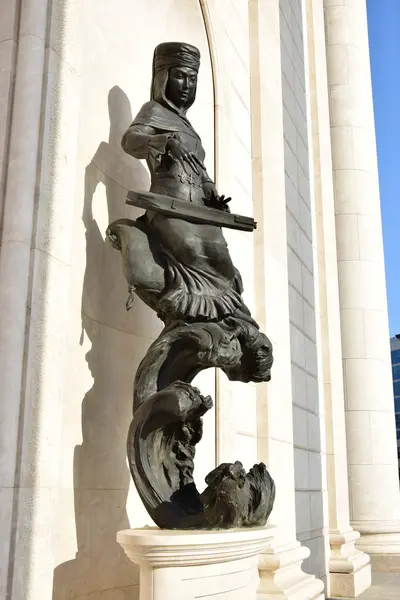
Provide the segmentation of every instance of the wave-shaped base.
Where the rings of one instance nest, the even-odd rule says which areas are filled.
[[[200,495],[193,480],[195,447],[202,437],[202,417],[212,406],[211,396],[204,397],[190,382],[200,370],[211,367],[221,367],[231,379],[246,381],[264,381],[269,379],[272,360],[272,350],[269,341],[251,322],[231,318],[219,323],[178,324],[166,328],[152,345],[139,367],[135,382],[135,410],[128,437],[128,456],[131,473],[141,498],[154,522],[161,528],[178,529],[223,528],[264,525],[272,509],[275,496],[275,485],[264,464],[255,465],[247,474],[240,462],[221,464],[206,477],[207,489]]]

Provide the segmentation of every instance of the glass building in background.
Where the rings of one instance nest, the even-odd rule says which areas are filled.
[[[391,345],[391,354],[392,370],[393,382],[394,396],[395,406],[396,425],[397,441],[399,462],[400,460],[400,333],[390,339]]]

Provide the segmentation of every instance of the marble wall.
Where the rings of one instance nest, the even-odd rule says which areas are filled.
[[[13,112],[0,261],[0,347],[5,358],[0,367],[7,403],[2,403],[1,530],[6,543],[1,547],[1,600],[109,600],[138,597],[138,573],[115,543],[116,530],[151,524],[131,482],[125,459],[125,440],[131,412],[132,381],[139,362],[162,325],[138,299],[129,314],[124,311],[127,290],[118,253],[105,242],[105,229],[111,219],[138,214],[123,203],[128,189],[146,188],[150,182],[145,165],[122,153],[120,138],[149,93],[153,48],[161,41],[184,38],[201,48],[202,58],[197,101],[189,115],[206,148],[209,171],[214,169],[220,192],[232,196],[232,211],[253,214],[252,177],[253,172],[250,99],[249,3],[239,0],[230,0],[228,13],[218,0],[150,0],[146,3],[117,0],[112,4],[92,0],[25,0],[7,4],[1,24],[10,59],[2,72],[3,146]],[[198,451],[195,477],[199,483],[216,462],[241,459],[248,468],[257,460],[261,417],[254,385],[230,384],[223,375],[209,371],[197,379],[196,384],[216,398],[217,408],[205,418],[205,437]],[[256,306],[253,235],[227,231],[226,236],[235,263],[243,276],[246,302],[253,313]],[[14,83],[12,70],[16,56],[19,64]],[[13,45],[18,31],[18,50]],[[272,460],[279,463],[279,451]]]
[[[326,576],[326,565],[324,531],[324,465],[322,435],[324,430],[323,399],[320,395],[316,318],[316,283],[318,275],[315,260],[315,244],[313,226],[312,174],[310,170],[310,154],[312,150],[308,137],[307,77],[304,48],[303,6],[301,0],[294,1],[280,0],[280,14],[282,81],[285,169],[287,239],[288,247],[289,299],[293,417],[297,538],[310,549],[311,553],[303,568],[321,578]]]
[[[1,256],[1,275],[5,281],[7,261],[10,256],[21,278],[25,275],[10,245],[21,219],[26,230],[26,277],[17,299],[26,305],[20,313],[26,320],[21,326],[20,364],[13,362],[14,388],[9,387],[8,404],[2,425],[11,437],[1,461],[8,465],[1,482],[3,496],[1,526],[5,541],[1,548],[1,598],[35,600],[51,599],[109,600],[138,597],[138,573],[115,541],[116,532],[122,528],[152,524],[130,481],[125,455],[126,436],[131,414],[133,375],[147,348],[161,329],[161,322],[138,300],[129,314],[124,310],[127,291],[119,254],[105,242],[105,230],[110,220],[136,214],[124,204],[127,189],[146,189],[150,181],[145,166],[122,152],[120,138],[143,103],[149,98],[152,54],[156,43],[183,37],[200,48],[202,59],[197,102],[190,116],[202,137],[211,174],[214,161],[214,107],[211,62],[201,5],[195,0],[132,2],[121,0],[112,3],[55,0],[47,3],[21,2],[20,34],[29,25],[30,40],[41,48],[42,55],[35,54],[43,71],[31,73],[38,88],[38,115],[31,125],[38,145],[37,166],[31,146],[33,169],[31,196],[32,218],[28,223],[28,203],[22,211],[9,192],[4,237],[8,244]],[[213,411],[206,417],[205,438],[199,452],[197,477],[201,478],[215,466],[215,417]],[[214,394],[215,376],[212,370],[196,380],[203,392]],[[18,307],[7,279],[8,320]],[[5,351],[7,330],[3,328],[1,349]],[[15,321],[11,333],[18,340]]]
[[[223,374],[209,370],[194,382],[215,398],[216,408],[205,417],[204,438],[198,449],[195,475],[198,486],[217,462],[242,460],[246,467],[264,459],[278,483],[278,502],[271,517],[278,528],[273,547],[261,559],[262,594],[305,585],[305,597],[321,598],[322,583],[302,573],[299,565],[309,553],[295,539],[311,550],[303,568],[323,580],[327,575],[326,506],[330,507],[330,530],[348,530],[347,488],[339,482],[347,477],[338,299],[335,305],[337,267],[334,225],[333,188],[328,196],[331,161],[327,91],[318,89],[326,84],[323,15],[316,21],[318,77],[311,92],[306,49],[314,54],[307,41],[303,0],[113,0],[9,0],[0,7],[0,242],[0,379],[5,400],[0,403],[0,538],[0,600],[136,600],[139,594],[138,572],[115,541],[117,530],[151,524],[131,482],[125,455],[125,442],[131,414],[133,376],[142,357],[161,328],[161,322],[138,298],[129,314],[124,310],[127,291],[119,254],[104,241],[109,220],[140,213],[124,204],[127,189],[147,189],[150,180],[145,165],[122,152],[120,137],[149,95],[152,55],[155,45],[166,40],[186,40],[200,47],[202,57],[197,100],[188,117],[202,137],[209,173],[214,172],[220,193],[232,196],[231,211],[256,216],[260,225],[255,235],[225,231],[233,259],[244,279],[244,299],[274,344],[275,362],[271,384],[259,386],[228,382]],[[321,354],[336,367],[321,379]],[[320,130],[311,137],[310,106],[312,102]],[[327,435],[330,496],[327,503],[325,431]],[[328,275],[319,288],[323,261]],[[321,176],[312,172],[321,156]],[[321,318],[321,298],[326,298],[325,316]],[[320,3],[307,2],[318,13]],[[325,423],[324,405],[331,411]],[[321,189],[314,195],[317,178]]]
[[[4,215],[4,199],[6,183],[9,142],[12,110],[12,95],[14,84],[16,60],[17,25],[17,0],[11,0],[1,7],[0,30],[0,254],[2,245],[2,227]],[[0,558],[0,598],[4,599],[8,566],[7,561],[10,548],[11,529],[13,504],[12,473],[15,463],[13,459],[10,471],[6,464],[7,460],[4,455],[8,446],[14,451],[15,431],[7,435],[7,429],[0,426],[0,539],[2,540]],[[0,402],[0,421],[5,421],[6,416],[10,416],[15,428],[16,424],[13,410],[9,411],[4,397]]]
[[[232,212],[253,216],[250,81],[249,17],[247,1],[233,0],[229,2],[229,11],[217,0],[211,0],[204,3],[211,39],[211,45],[214,56],[216,92],[216,176],[219,192],[232,197],[230,207]],[[257,461],[257,416],[256,385],[230,381],[222,372],[217,371],[217,463],[241,460],[247,470]],[[253,315],[255,307],[254,234],[225,229],[224,234],[229,246],[232,259],[242,276],[244,288],[244,299]]]
[[[157,42],[183,38],[200,47],[202,58],[197,101],[189,116],[202,138],[210,174],[214,171],[220,191],[233,197],[232,211],[252,215],[252,179],[248,3],[231,0],[229,17],[218,1],[181,0],[143,3],[118,0],[112,4],[77,0],[22,0],[15,13],[7,6],[19,38],[17,83],[15,87],[13,136],[8,174],[14,169],[13,187],[8,185],[6,198],[0,276],[3,282],[1,348],[7,358],[0,368],[9,403],[2,405],[2,424],[7,450],[2,457],[2,532],[7,542],[1,547],[1,599],[104,600],[138,597],[138,570],[128,561],[114,539],[118,529],[152,524],[131,483],[125,456],[125,441],[131,413],[132,383],[138,363],[161,328],[161,323],[138,299],[129,314],[124,310],[127,291],[119,254],[105,242],[105,229],[112,219],[139,214],[124,204],[127,190],[148,188],[149,178],[145,165],[122,153],[120,137],[149,95],[152,53]],[[247,468],[257,461],[257,411],[255,386],[230,383],[209,370],[194,382],[216,398],[217,410],[205,416],[205,436],[198,450],[195,475],[199,485],[217,461],[242,459]],[[226,232],[233,259],[243,276],[246,303],[254,311],[253,237],[248,233]],[[24,241],[19,254],[14,247],[16,237]],[[10,99],[10,86],[1,97]]]
[[[2,17],[0,23],[0,88],[1,92],[0,101],[0,224],[2,220],[4,193],[8,148],[8,139],[11,121],[11,104],[13,84],[15,72],[17,27],[17,0],[10,0],[2,11]]]

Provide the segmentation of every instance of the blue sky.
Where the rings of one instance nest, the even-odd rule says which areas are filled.
[[[387,285],[390,328],[391,336],[400,332],[400,0],[367,0],[370,50],[379,168]]]

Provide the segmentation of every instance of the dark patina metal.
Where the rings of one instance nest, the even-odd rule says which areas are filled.
[[[243,288],[240,275],[233,264],[221,228],[226,227],[252,232],[256,226],[252,218],[229,214],[229,199],[219,195],[204,165],[205,154],[200,138],[186,117],[186,112],[195,99],[200,56],[198,49],[188,44],[174,42],[159,45],[154,52],[151,100],[144,105],[122,138],[123,149],[136,158],[146,160],[151,174],[151,191],[129,192],[127,203],[144,208],[146,213],[136,220],[121,219],[110,224],[106,234],[112,245],[122,252],[123,266],[129,289],[127,309],[131,307],[136,295],[157,312],[166,327],[150,347],[137,371],[134,388],[134,413],[128,436],[128,456],[131,472],[142,501],[156,524],[163,528],[208,528],[264,525],[272,509],[275,495],[275,485],[263,463],[255,465],[247,474],[240,462],[222,464],[206,477],[207,488],[202,494],[198,492],[193,479],[195,447],[202,437],[202,417],[212,405],[211,397],[204,397],[190,382],[203,369],[214,367],[222,369],[231,380],[247,382],[268,382],[273,359],[271,342],[260,330],[242,299]]]

